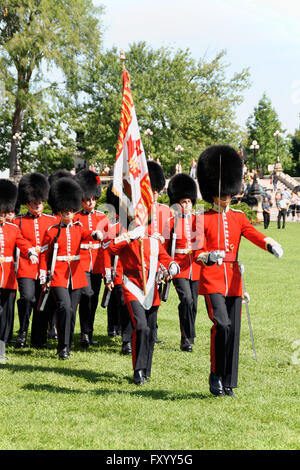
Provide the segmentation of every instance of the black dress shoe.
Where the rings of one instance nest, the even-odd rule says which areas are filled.
[[[222,382],[222,378],[214,373],[211,373],[209,377],[209,382],[210,392],[215,395],[218,396],[222,396],[225,394]]]
[[[142,371],[144,379],[145,382],[149,382],[149,376],[147,376],[147,374],[146,369],[143,369]]]
[[[114,329],[109,329],[108,332],[108,336],[113,337],[115,337],[117,335],[117,331]]]
[[[233,397],[237,397],[236,396],[231,387],[224,387],[224,391],[226,395]]]
[[[92,333],[90,333],[88,334],[89,340],[89,344],[92,346],[98,346],[98,343],[94,341],[93,342],[93,337]]]
[[[156,343],[164,344],[164,341],[162,340],[157,339],[159,338],[155,338],[154,342],[155,340],[155,344]]]
[[[143,370],[141,369],[134,371],[133,381],[136,385],[140,385],[144,384],[145,380],[145,378],[143,374]]]
[[[122,343],[122,347],[121,351],[123,355],[131,355],[132,353],[132,349],[131,342],[124,342]]]
[[[17,337],[16,340],[15,347],[18,348],[24,348],[26,345],[26,341],[27,333],[25,332],[20,332]]]
[[[81,333],[80,338],[80,344],[81,346],[86,348],[88,347],[90,343],[88,334],[85,333]]]
[[[188,352],[192,352],[192,346],[189,341],[190,340],[186,339],[185,340],[181,342],[180,349],[183,351]]]
[[[69,356],[70,354],[67,347],[64,347],[63,349],[58,352],[59,359],[64,360],[66,360]]]

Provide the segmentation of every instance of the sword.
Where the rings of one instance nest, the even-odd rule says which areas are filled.
[[[253,333],[251,323],[249,309],[248,304],[250,300],[250,295],[246,292],[245,288],[244,275],[243,277],[244,270],[244,266],[242,263],[238,262],[239,268],[241,274],[243,291],[243,299],[242,303],[244,303],[246,307],[247,316],[250,333],[254,355],[254,359],[257,360],[256,352],[255,348],[254,341]]]
[[[52,258],[50,271],[49,276],[49,282],[50,284],[48,288],[43,292],[41,294],[37,308],[38,311],[42,312],[44,309],[48,298],[50,293],[50,288],[53,275],[55,267],[57,254],[58,248],[58,243],[56,242],[55,241],[52,254]]]
[[[174,225],[174,230],[172,234],[172,238],[171,251],[170,255],[173,260],[175,257],[175,252],[177,235],[175,231],[175,227]],[[165,283],[162,295],[162,300],[166,302],[168,298],[169,293],[171,284],[171,281],[169,281]]]
[[[108,306],[112,291],[105,287],[101,303],[101,307],[104,308],[105,308]],[[111,277],[113,283],[116,273],[117,265],[119,257],[117,256],[115,256],[114,261],[114,263],[112,271],[112,275]]]

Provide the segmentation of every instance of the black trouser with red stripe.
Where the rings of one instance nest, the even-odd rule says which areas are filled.
[[[112,329],[120,325],[122,337],[122,342],[131,342],[132,336],[132,323],[128,309],[124,301],[123,291],[121,283],[114,286],[110,299],[108,307],[108,319],[109,317],[109,312],[114,311],[115,313],[113,318],[117,318],[119,320],[108,324],[108,330]]]
[[[6,342],[8,341],[13,321],[14,308],[14,304],[15,300],[16,290],[12,289],[5,289],[1,288],[0,291],[0,340]]]
[[[176,278],[172,280],[180,301],[178,308],[179,314],[179,318],[181,333],[181,340],[182,344],[187,338],[192,345],[196,336],[195,325],[197,310],[198,291],[199,281],[193,281],[189,279],[181,278]]]
[[[226,297],[218,293],[204,295],[209,318],[215,323],[211,329],[211,371],[222,378],[223,386],[233,388],[237,387],[238,373],[239,349],[242,299],[240,296],[234,297]]]
[[[127,305],[131,318],[133,326],[132,337],[132,350],[133,370],[145,369],[147,377],[150,377],[151,373],[152,360],[155,341],[155,337],[157,317],[158,306],[152,306],[149,310],[145,310],[139,301],[130,301]]]
[[[102,275],[97,273],[87,272],[86,273],[87,280],[89,285],[82,289],[81,297],[79,307],[79,315],[81,332],[89,335],[91,340],[94,328],[95,314],[98,306],[100,287],[101,288]]]
[[[76,316],[76,311],[80,300],[81,292],[81,288],[77,289],[72,289],[70,284],[69,288],[59,287],[52,287],[51,289],[56,303],[57,321],[58,349],[58,353],[67,346],[68,352],[71,348],[75,326]]]

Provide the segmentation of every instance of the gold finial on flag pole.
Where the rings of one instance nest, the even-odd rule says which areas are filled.
[[[123,48],[120,53],[120,61],[122,62],[123,70],[125,67],[125,62],[126,58]]]

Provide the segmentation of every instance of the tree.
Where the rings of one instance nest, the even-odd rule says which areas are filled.
[[[249,86],[248,80],[249,74],[247,69],[234,75],[230,80],[226,78],[226,66],[223,62],[225,51],[221,51],[211,62],[202,59],[196,62],[192,57],[190,51],[168,49],[163,47],[155,50],[147,46],[145,42],[131,44],[126,56],[126,67],[131,77],[131,86],[138,120],[144,145],[147,151],[149,145],[143,132],[148,128],[152,129],[151,152],[154,158],[159,157],[168,173],[171,174],[175,166],[177,157],[175,147],[179,144],[184,148],[181,159],[184,169],[188,172],[191,159],[197,157],[205,146],[214,143],[228,143],[237,145],[240,140],[239,133],[240,129],[235,123],[235,114],[237,105],[242,102],[242,91]],[[117,49],[113,48],[101,54],[101,61],[86,70],[87,79],[82,90],[90,96],[89,103],[81,109],[83,118],[81,122],[84,130],[87,153],[94,162],[114,162],[119,129],[122,93],[122,70]]]
[[[271,100],[267,96],[265,92],[255,108],[252,115],[250,115],[246,123],[248,131],[248,136],[246,146],[248,157],[248,163],[250,167],[260,169],[263,173],[267,172],[268,165],[276,163],[277,153],[277,141],[274,134],[277,130],[281,133],[278,139],[278,148],[281,164],[287,169],[290,167],[291,159],[289,155],[288,140],[284,136],[285,131],[283,130],[277,114],[275,110],[272,106]],[[259,149],[256,153],[256,163],[254,160],[254,155],[250,148],[250,147],[254,139],[259,143]]]
[[[294,135],[291,140],[291,149],[293,165],[292,173],[295,177],[300,175],[300,130],[296,130]]]
[[[46,74],[45,69],[49,70],[54,66],[61,70],[66,80],[65,87],[74,93],[76,85],[80,83],[82,67],[84,63],[94,59],[98,55],[100,33],[99,20],[97,16],[103,10],[94,8],[91,0],[5,0],[0,8],[0,80],[4,81],[7,95],[7,101],[4,112],[11,114],[9,167],[11,176],[15,168],[17,151],[13,135],[22,132],[28,110],[42,109],[43,100],[49,92],[55,95],[57,84],[52,82],[46,85],[45,89],[41,89],[42,80]],[[7,133],[4,145],[7,151]],[[49,109],[49,102],[43,107]],[[34,114],[31,118],[36,119]]]

